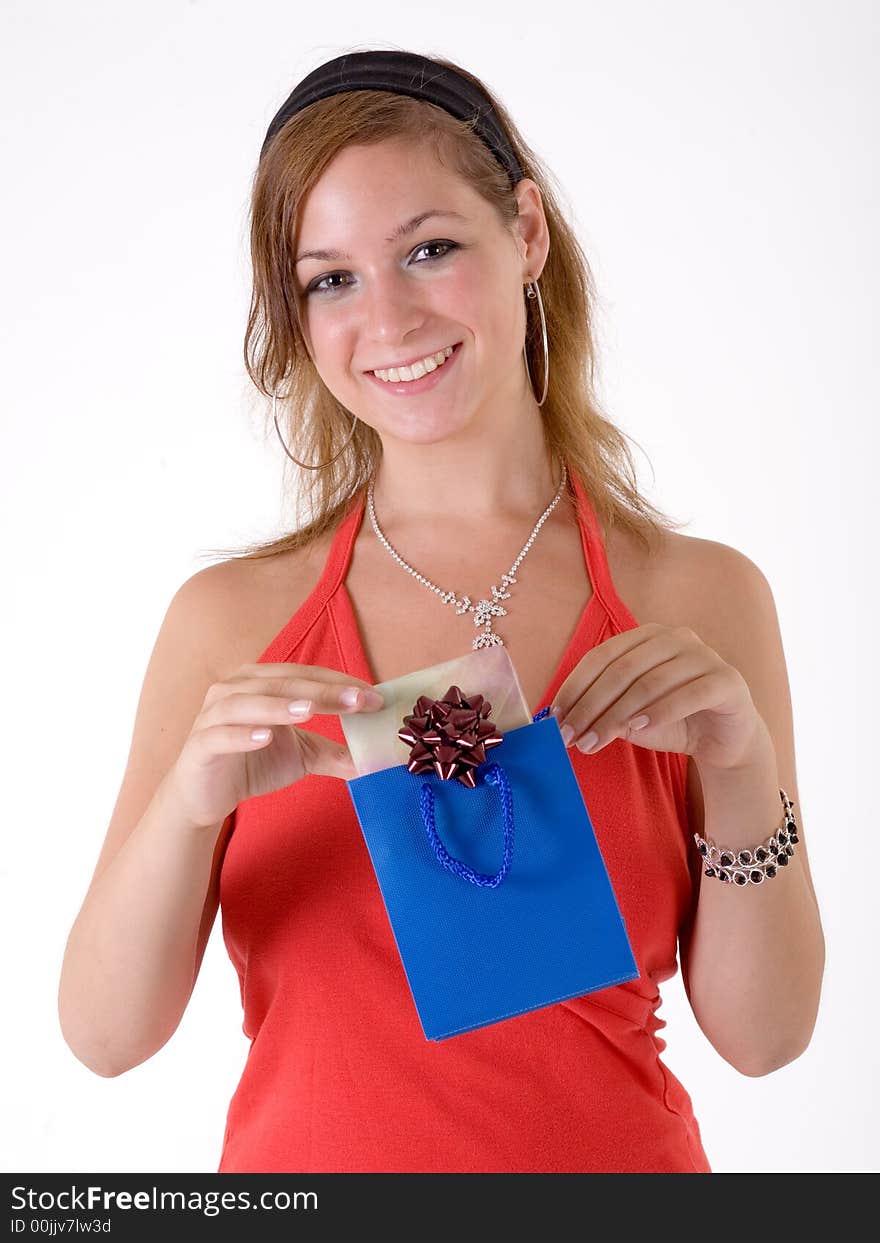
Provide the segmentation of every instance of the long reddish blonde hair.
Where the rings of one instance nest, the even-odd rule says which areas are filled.
[[[291,117],[274,137],[255,172],[249,217],[253,286],[244,346],[245,367],[256,388],[268,397],[278,393],[279,426],[294,457],[308,463],[327,462],[340,448],[351,430],[352,416],[324,385],[310,358],[301,329],[301,306],[294,273],[294,250],[300,206],[332,159],[349,144],[370,145],[393,139],[429,144],[438,158],[494,207],[505,226],[514,230],[518,207],[506,173],[468,123],[423,100],[381,91],[354,91],[318,101]],[[560,207],[551,175],[523,139],[502,103],[481,80],[447,58],[431,58],[467,78],[491,100],[523,169],[540,190],[550,234],[550,252],[540,278],[550,357],[550,389],[540,412],[548,453],[564,457],[580,476],[604,531],[622,525],[649,548],[651,534],[687,525],[671,519],[640,494],[627,438],[602,412],[595,391],[597,364],[594,324],[595,286],[587,259]],[[220,552],[242,558],[263,558],[302,547],[336,527],[355,496],[375,475],[383,452],[379,435],[359,419],[352,441],[336,460],[320,470],[299,470],[277,446],[286,471],[298,474],[296,491],[306,510],[306,521],[279,537]],[[530,302],[525,345],[533,384],[543,385],[543,348],[538,311]],[[266,434],[275,434],[267,401]]]

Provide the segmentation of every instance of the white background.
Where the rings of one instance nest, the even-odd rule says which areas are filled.
[[[280,524],[281,449],[265,429],[241,360],[249,288],[245,220],[250,182],[267,124],[297,80],[326,58],[371,45],[452,56],[497,89],[526,137],[560,180],[599,284],[602,397],[611,416],[645,451],[635,455],[644,491],[698,536],[734,545],[764,570],[777,601],[792,689],[803,818],[829,953],[821,1010],[812,1045],[798,1061],[766,1078],[747,1079],[725,1064],[699,1031],[677,978],[664,986],[665,1061],[689,1089],[714,1171],[868,1171],[878,1168],[877,1103],[876,621],[877,289],[878,6],[869,0],[696,2],[472,2],[309,5],[151,0],[150,4],[3,2],[0,73],[2,153],[2,503],[4,582],[2,935],[5,1009],[0,1045],[5,1111],[0,1164],[7,1171],[215,1171],[228,1107],[246,1056],[237,981],[216,925],[193,999],[175,1036],[151,1061],[112,1081],[93,1076],[66,1049],[56,1018],[56,990],[64,942],[89,880],[121,780],[145,664],[169,599],[212,549],[272,535]],[[774,945],[765,946],[753,969],[774,972]]]

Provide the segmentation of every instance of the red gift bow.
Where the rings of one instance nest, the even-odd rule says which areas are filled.
[[[504,737],[488,718],[492,705],[478,693],[466,699],[458,686],[452,685],[441,699],[434,700],[422,695],[417,700],[412,714],[403,717],[404,727],[398,731],[398,737],[411,747],[408,771],[414,775],[433,770],[441,780],[455,779],[468,788],[474,788],[476,783],[472,770],[485,761],[487,750],[500,744]]]

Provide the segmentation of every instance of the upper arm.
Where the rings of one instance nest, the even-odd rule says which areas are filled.
[[[158,787],[175,762],[203,704],[208,689],[218,675],[224,648],[229,646],[225,620],[229,614],[231,583],[228,562],[201,570],[182,584],[168,606],[147,664],[135,716],[128,757],[118,794],[89,888],[111,862],[145,812]],[[226,824],[218,839],[200,931],[194,982],[217,910],[219,873],[226,837]]]
[[[745,680],[758,713],[765,722],[773,742],[777,761],[779,784],[794,802],[800,842],[798,849],[810,890],[815,898],[805,842],[803,810],[798,796],[791,692],[779,622],[772,590],[764,574],[748,557],[728,545],[685,537],[690,547],[683,553],[689,560],[688,617],[679,618],[679,623],[688,625],[729,664],[736,668]],[[703,834],[704,805],[699,775],[691,758],[687,768],[687,802],[689,829]],[[755,826],[754,838],[757,843],[777,826]],[[687,943],[682,944],[682,974],[686,976]]]

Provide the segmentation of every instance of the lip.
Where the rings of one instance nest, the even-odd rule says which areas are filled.
[[[429,372],[418,379],[407,382],[403,381],[398,382],[382,381],[372,371],[365,373],[370,380],[384,391],[400,396],[416,395],[432,388],[443,378],[443,374],[453,366],[460,352],[462,342],[458,342],[453,347],[453,352],[442,365],[438,366],[433,372]]]

